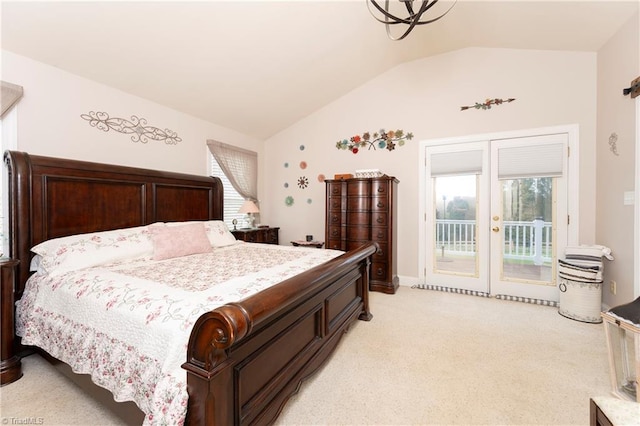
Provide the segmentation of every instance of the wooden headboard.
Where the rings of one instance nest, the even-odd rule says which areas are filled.
[[[223,216],[223,188],[219,178],[159,171],[137,168],[31,155],[24,152],[6,151],[4,157],[8,169],[10,257],[20,260],[17,272],[16,287],[16,299],[21,297],[29,272],[31,257],[30,248],[45,240],[69,235],[145,225],[156,222],[199,220],[221,220]]]

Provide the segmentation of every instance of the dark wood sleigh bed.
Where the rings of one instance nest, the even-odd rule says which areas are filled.
[[[192,329],[183,367],[187,372],[188,406],[186,423],[195,425],[228,424],[268,424],[274,421],[289,398],[296,393],[303,381],[327,361],[342,336],[356,319],[371,320],[368,297],[370,263],[377,246],[369,243],[239,302],[227,304],[200,316]],[[20,298],[30,274],[31,247],[48,239],[76,234],[146,225],[156,222],[173,222],[195,220],[221,220],[223,213],[223,190],[220,180],[215,178],[31,155],[23,152],[7,151],[5,157],[9,180],[9,197],[10,257],[19,260],[15,276],[15,300]],[[20,361],[2,359],[3,384],[21,377]],[[3,349],[16,339],[15,333],[8,321],[13,322],[13,315],[2,314]],[[3,311],[14,308],[2,300]]]

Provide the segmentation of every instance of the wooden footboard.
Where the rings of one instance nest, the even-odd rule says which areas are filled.
[[[297,392],[303,380],[324,363],[335,348],[343,334],[355,319],[368,320],[372,319],[368,303],[368,294],[370,259],[377,247],[370,243],[240,302],[226,305],[199,317],[192,332],[187,353],[187,361],[183,366],[188,372],[189,407],[187,421],[189,425],[266,424],[272,423],[290,397]]]

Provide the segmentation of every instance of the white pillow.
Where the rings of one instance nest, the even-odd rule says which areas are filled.
[[[58,275],[75,270],[114,262],[130,258],[136,258],[144,256],[153,256],[153,247],[148,226],[126,228],[108,231],[80,234],[48,240],[33,247],[31,251],[40,256],[39,269],[51,275]]]
[[[205,223],[205,228],[207,231],[208,236],[211,243],[214,247],[221,247],[228,246],[234,244],[238,242],[231,232],[229,230],[226,224],[222,221],[209,221]]]

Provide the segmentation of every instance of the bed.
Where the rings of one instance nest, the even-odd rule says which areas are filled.
[[[342,253],[239,300],[230,301],[198,315],[189,327],[185,347],[176,349],[184,352],[181,367],[186,373],[186,415],[182,420],[187,424],[199,425],[224,424],[268,424],[274,421],[289,398],[297,392],[302,382],[326,361],[354,320],[371,320],[368,297],[371,256],[377,251],[374,243],[368,243],[347,253]],[[20,260],[16,270],[15,299],[24,304],[30,295],[21,300],[28,280],[33,274],[33,248],[51,241],[81,234],[109,232],[115,230],[143,228],[198,223],[214,223],[222,219],[223,193],[220,180],[215,178],[31,155],[16,151],[6,151],[5,160],[9,173],[9,196],[10,257]],[[3,343],[16,339],[15,333],[2,333]],[[144,421],[155,424],[157,420],[147,417]],[[20,369],[20,364],[12,364],[9,369]],[[291,250],[322,251],[287,247]],[[241,243],[249,247],[261,244]],[[15,371],[2,371],[15,376]]]

